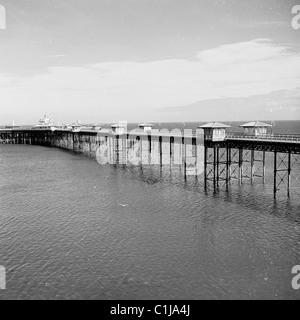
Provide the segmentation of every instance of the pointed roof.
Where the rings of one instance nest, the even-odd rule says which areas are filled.
[[[137,126],[141,127],[153,127],[153,124],[147,123],[142,123]]]
[[[126,124],[118,123],[116,124],[112,124],[111,127],[114,128],[119,128],[126,127]]]
[[[238,127],[248,127],[246,128],[255,127],[272,127],[272,125],[268,124],[258,121],[253,121],[245,124],[243,124]]]
[[[208,123],[204,125],[197,127],[200,128],[225,128],[223,129],[227,128],[231,127],[231,126],[217,122],[210,122],[212,123]]]

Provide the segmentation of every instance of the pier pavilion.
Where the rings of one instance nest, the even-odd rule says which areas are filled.
[[[226,138],[226,129],[231,127],[231,126],[217,122],[213,122],[197,127],[204,130],[204,136],[206,141],[224,141]]]
[[[111,125],[112,133],[117,135],[121,135],[125,133],[126,129],[126,125],[122,123],[119,123]]]
[[[20,127],[18,124],[17,126],[13,120],[11,123],[5,125],[5,129],[19,129]]]
[[[152,130],[153,126],[153,124],[146,123],[142,123],[138,125],[139,129],[143,130],[145,132],[150,132]]]
[[[268,128],[272,127],[272,125],[268,124],[258,121],[254,121],[238,126],[244,128],[244,131],[245,135],[254,135],[252,136],[266,135],[268,132]]]

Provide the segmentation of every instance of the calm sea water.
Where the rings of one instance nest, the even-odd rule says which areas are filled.
[[[300,299],[300,292],[292,289],[292,267],[300,262],[300,202],[298,196],[287,198],[284,192],[274,201],[272,191],[272,176],[265,185],[258,181],[253,185],[247,182],[240,187],[234,182],[227,191],[225,187],[216,192],[211,189],[204,193],[203,180],[190,177],[185,182],[179,169],[171,172],[167,166],[161,171],[155,167],[126,167],[100,166],[96,161],[85,156],[53,148],[34,146],[2,145],[0,149],[1,164],[0,169],[0,264],[7,269],[7,289],[0,291],[0,299],[263,299]]]

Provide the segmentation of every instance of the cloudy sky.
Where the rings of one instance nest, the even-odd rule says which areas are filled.
[[[263,120],[300,119],[300,30],[294,30],[291,25],[293,6],[300,3],[296,0],[98,0],[0,0],[0,4],[6,8],[7,30],[0,30],[0,124],[14,120],[20,124],[33,124],[45,113],[58,122],[74,122],[77,118],[84,122],[113,122],[124,119],[129,122],[150,121],[156,122],[173,121],[240,120]]]

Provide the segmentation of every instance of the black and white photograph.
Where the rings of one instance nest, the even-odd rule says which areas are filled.
[[[0,300],[88,300],[107,301],[101,314],[107,318],[184,318],[201,314],[191,301],[216,300],[300,300],[300,0],[0,0]]]

